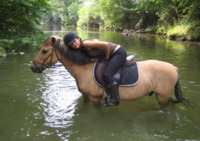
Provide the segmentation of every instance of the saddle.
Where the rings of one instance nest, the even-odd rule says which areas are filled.
[[[120,87],[121,86],[131,86],[136,85],[139,79],[138,68],[137,69],[137,64],[134,60],[135,56],[133,55],[131,55],[127,57],[125,62],[118,72],[114,75],[114,79]],[[97,84],[101,86],[105,86],[106,84],[103,79],[103,73],[108,63],[108,61],[103,60],[103,61],[100,59],[98,59],[95,65],[94,70],[94,78]]]

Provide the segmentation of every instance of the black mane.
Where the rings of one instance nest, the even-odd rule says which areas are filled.
[[[73,63],[82,65],[85,64],[93,62],[91,61],[92,57],[87,54],[84,50],[78,49],[74,49],[64,44],[63,40],[57,39],[55,44],[57,44],[57,42],[61,42],[59,43],[60,45],[59,44],[58,49],[62,55],[65,55],[63,56],[71,60]]]

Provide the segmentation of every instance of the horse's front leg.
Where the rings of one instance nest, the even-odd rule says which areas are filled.
[[[83,94],[83,99],[84,103],[87,103],[91,101],[89,99],[88,96]]]
[[[83,94],[82,92],[84,102],[88,102],[89,101],[95,103],[101,103],[101,101],[103,97],[104,96],[92,96],[88,94],[83,93],[85,94]]]
[[[102,96],[101,98],[99,97],[95,97],[84,95],[82,96],[84,96],[83,100],[85,104],[89,104],[90,102],[96,107],[101,107],[102,103],[101,105]]]
[[[88,96],[89,101],[93,102],[94,103],[101,103],[102,97],[103,96]]]

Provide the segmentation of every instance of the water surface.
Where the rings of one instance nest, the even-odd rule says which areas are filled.
[[[32,60],[37,53],[36,51],[27,50],[24,55],[9,55],[5,58],[0,58],[0,96],[0,109],[1,113],[0,120],[0,140],[5,141],[32,141],[36,140],[51,141],[100,141],[104,140],[115,141],[126,141],[167,140],[185,140],[189,141],[200,140],[200,72],[200,46],[197,44],[184,43],[162,39],[158,37],[150,35],[147,36],[139,35],[135,37],[127,37],[117,32],[101,30],[93,30],[73,29],[66,28],[65,31],[76,31],[82,39],[97,39],[116,43],[120,44],[126,48],[128,54],[135,54],[137,61],[149,59],[155,59],[169,62],[175,65],[179,68],[181,85],[185,96],[191,103],[190,107],[182,103],[178,104],[170,104],[163,109],[160,109],[154,96],[150,97],[146,97],[137,101],[121,102],[119,106],[110,108],[98,107],[90,103],[85,102],[78,90],[74,79],[70,75],[64,67],[59,64],[54,68],[47,69],[41,74],[36,74],[31,71],[29,66]],[[65,32],[49,32],[45,34],[63,36]]]

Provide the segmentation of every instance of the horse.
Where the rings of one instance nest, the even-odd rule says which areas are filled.
[[[168,104],[170,99],[171,92],[174,90],[176,100],[173,101],[176,103],[183,102],[184,98],[179,81],[179,75],[178,68],[170,63],[162,61],[156,60],[146,60],[142,61],[136,61],[138,68],[138,72],[140,77],[138,83],[133,86],[119,86],[119,92],[120,100],[125,101],[137,100],[145,96],[150,96],[154,93],[159,105],[162,107]],[[96,103],[101,103],[102,100],[105,94],[105,90],[103,86],[98,85],[95,81],[93,76],[93,72],[95,63],[95,61],[83,64],[74,63],[72,59],[68,56],[70,56],[69,47],[63,43],[65,42],[61,38],[52,36],[45,40],[42,44],[39,52],[36,57],[32,60],[31,68],[34,73],[42,73],[45,69],[55,65],[58,61],[62,63],[75,80],[76,81],[77,87],[80,92],[85,97],[90,101]]]

